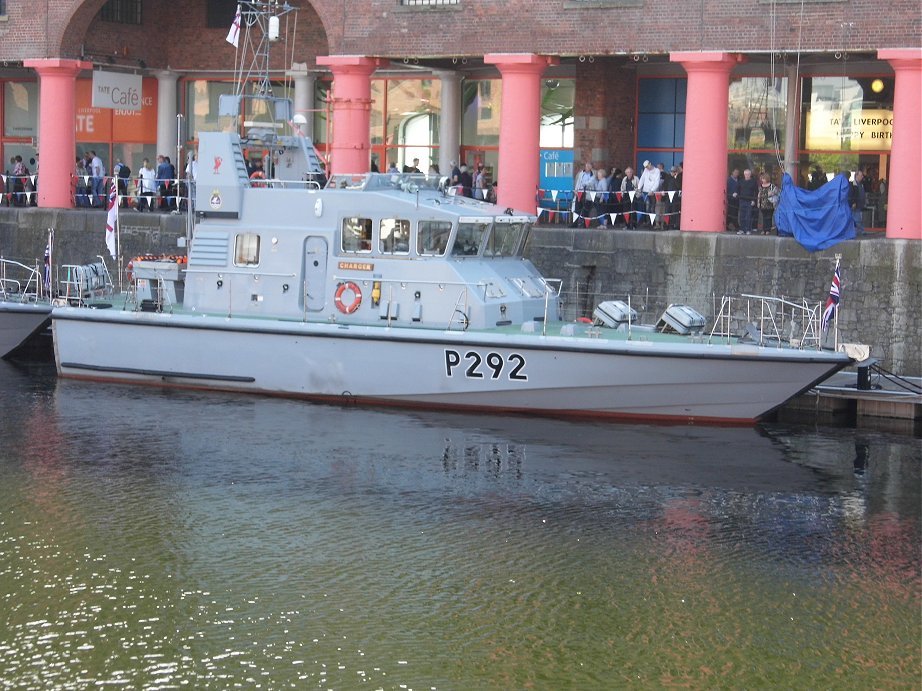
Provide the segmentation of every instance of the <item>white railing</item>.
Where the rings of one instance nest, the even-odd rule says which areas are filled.
[[[783,297],[778,297],[743,294],[740,298],[723,297],[710,334],[709,342],[715,338],[728,341],[732,338],[741,338],[762,346],[783,345],[803,349],[820,349],[822,345],[821,319],[822,303],[809,304],[805,299],[798,302]]]
[[[16,261],[0,258],[0,298],[8,301],[27,302],[34,302],[45,297],[46,286],[44,286],[42,274],[37,267],[33,268]]]
[[[58,282],[60,295],[69,305],[82,306],[89,300],[113,294],[114,290],[114,285],[106,263],[102,256],[98,256],[99,261],[91,264],[77,265],[66,264],[61,266]]]

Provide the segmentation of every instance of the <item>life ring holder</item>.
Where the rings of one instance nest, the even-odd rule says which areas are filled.
[[[334,302],[338,310],[344,314],[352,314],[360,307],[362,300],[362,293],[360,288],[354,281],[346,281],[339,284],[334,296]],[[347,305],[343,301],[343,296],[347,291],[351,291],[354,297],[351,303]]]

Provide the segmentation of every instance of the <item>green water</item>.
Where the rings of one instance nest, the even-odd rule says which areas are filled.
[[[919,688],[922,677],[922,578],[920,574],[920,440],[852,429],[763,426],[755,430],[609,425],[347,409],[257,398],[173,393],[56,381],[47,367],[0,364],[0,688],[319,688],[324,689]]]

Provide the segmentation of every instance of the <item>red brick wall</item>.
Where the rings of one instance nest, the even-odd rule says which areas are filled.
[[[577,62],[576,75],[574,155],[577,162],[591,160],[596,168],[626,167],[633,159],[635,137],[634,122],[636,110],[636,71],[618,61],[600,60]]]
[[[293,0],[302,8],[298,22],[299,47],[294,60],[301,62],[319,54],[358,54],[403,57],[463,56],[478,57],[488,52],[538,52],[565,56],[637,53],[661,54],[683,50],[719,50],[751,52],[810,50],[829,52],[843,50],[873,52],[882,47],[905,47],[922,45],[922,27],[918,0],[855,0],[819,2],[806,1],[802,22],[799,3],[775,5],[775,44],[771,42],[771,3],[754,0],[743,4],[735,0],[701,0],[697,2],[645,1],[641,7],[574,8],[579,0],[462,0],[456,9],[400,8],[395,0]],[[173,68],[184,69],[222,65],[224,60],[215,53],[223,39],[222,30],[203,30],[204,0],[179,2],[144,0],[145,26],[126,34],[109,24],[101,25],[92,21],[104,0],[59,0],[49,3],[8,0],[8,19],[0,23],[0,60],[19,60],[29,57],[79,57],[82,45],[105,45],[113,38],[130,38],[139,55],[153,55],[151,66],[166,67],[168,57]]]

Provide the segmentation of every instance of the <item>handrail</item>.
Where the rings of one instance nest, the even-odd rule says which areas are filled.
[[[751,337],[759,346],[774,345],[780,347],[783,342],[800,349],[809,347],[821,349],[820,324],[821,307],[819,303],[811,305],[805,300],[794,302],[784,297],[765,296],[750,294],[742,294],[741,299],[745,300],[745,316],[747,329],[754,326],[754,330],[739,333],[741,338]],[[724,296],[710,332],[708,343],[715,337],[724,337],[728,343],[733,335],[732,323],[741,317],[733,314],[734,299],[728,296]],[[799,323],[801,330],[794,332]]]
[[[0,257],[0,293],[6,300],[24,302],[30,302],[42,298],[44,294],[43,284],[41,272],[36,268],[28,266],[17,261]],[[21,269],[25,276],[11,277],[7,273],[10,267]]]

